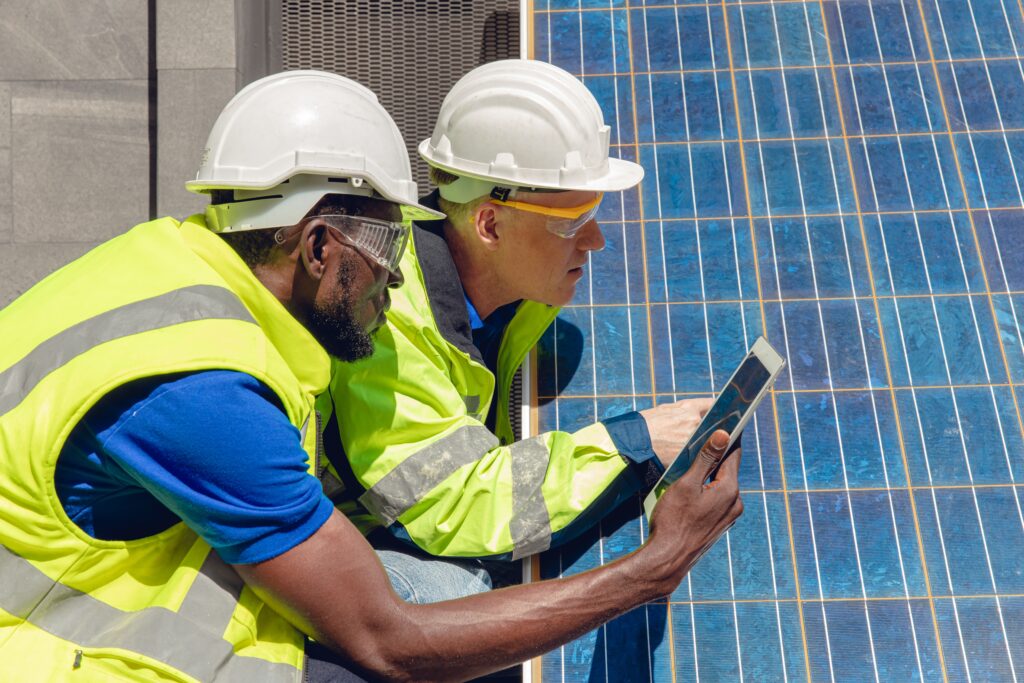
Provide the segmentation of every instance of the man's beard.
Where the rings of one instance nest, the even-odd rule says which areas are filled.
[[[374,350],[371,336],[357,321],[354,308],[355,303],[351,293],[354,269],[350,261],[340,265],[337,279],[338,295],[324,304],[314,304],[307,325],[310,332],[330,355],[347,362],[358,360],[370,356]]]

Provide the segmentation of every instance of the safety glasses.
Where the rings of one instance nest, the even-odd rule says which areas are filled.
[[[542,215],[547,217],[546,227],[549,232],[566,239],[570,239],[576,236],[584,226],[596,217],[603,197],[603,193],[598,193],[594,200],[575,207],[552,207],[511,200],[502,200],[491,198],[491,202],[519,210]]]
[[[393,274],[399,273],[399,264],[406,247],[410,232],[410,226],[406,223],[355,215],[335,214],[327,214],[315,217],[322,220],[346,241],[368,258]],[[283,233],[288,229],[283,228],[275,234],[275,239],[280,245],[292,237]]]

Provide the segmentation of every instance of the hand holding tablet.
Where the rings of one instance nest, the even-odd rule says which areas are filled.
[[[689,469],[692,462],[714,430],[722,429],[729,433],[729,441],[725,451],[735,442],[772,384],[786,363],[764,338],[760,337],[756,341],[700,423],[685,446],[644,501],[644,508],[649,521],[655,505],[663,493]]]

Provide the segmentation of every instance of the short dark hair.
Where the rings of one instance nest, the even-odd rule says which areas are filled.
[[[287,225],[274,228],[218,233],[221,238],[235,251],[250,268],[265,265],[272,260],[275,249],[278,245],[274,238],[279,229]],[[353,201],[360,198],[356,196],[340,194],[326,194],[301,220],[328,214],[345,214],[350,213]],[[213,190],[211,194],[211,204],[219,204],[233,201],[233,192],[229,190]]]

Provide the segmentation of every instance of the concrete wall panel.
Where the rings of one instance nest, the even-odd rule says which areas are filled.
[[[235,92],[236,71],[232,69],[159,70],[158,141],[158,167],[157,214],[180,218],[201,211],[207,203],[206,197],[188,192],[184,187],[185,182],[194,178],[207,136],[218,114]]]
[[[140,0],[3,0],[0,4],[0,80],[134,79],[146,77],[148,48],[147,29],[147,3]]]
[[[16,242],[91,242],[109,238],[148,218],[149,198],[149,162],[147,81],[123,81],[15,82],[11,97],[14,234]]]
[[[157,0],[157,69],[184,69],[235,68],[235,0]]]

